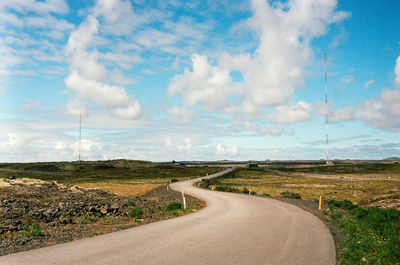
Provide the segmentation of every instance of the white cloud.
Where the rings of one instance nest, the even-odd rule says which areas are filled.
[[[400,56],[399,56],[396,61],[396,64],[394,72],[395,72],[395,85],[398,87],[400,87]]]
[[[375,80],[370,80],[366,82],[365,81],[364,88],[367,88],[375,82]]]
[[[216,109],[223,106],[227,103],[226,95],[230,90],[232,83],[229,72],[216,67],[211,66],[208,61],[206,56],[202,56],[195,53],[192,58],[193,71],[185,70],[184,74],[175,76],[171,84],[168,88],[168,94],[172,96],[178,93],[184,93],[184,101],[186,106],[192,106],[198,103],[203,103],[207,109]]]
[[[217,144],[216,149],[217,156],[218,155],[235,156],[239,155],[238,154],[238,149],[236,144],[232,144],[227,147],[226,147],[221,144]]]
[[[310,113],[312,109],[312,105],[307,103],[303,101],[299,101],[296,105],[292,106],[280,106],[275,108],[277,112],[278,113],[273,113],[268,116],[271,121],[277,124],[284,124],[302,122],[308,121],[312,118],[311,117]]]
[[[281,107],[289,103],[295,90],[304,86],[304,70],[311,63],[312,51],[309,42],[314,38],[325,34],[328,25],[339,21],[347,17],[348,13],[335,11],[337,4],[336,0],[318,1],[305,1],[297,0],[271,5],[265,0],[253,0],[251,3],[253,16],[243,23],[250,29],[256,33],[260,43],[253,53],[246,53],[238,55],[223,55],[214,66],[205,55],[192,54],[192,70],[185,69],[184,73],[175,76],[171,81],[168,90],[170,96],[179,93],[183,95],[183,105],[192,106],[200,103],[207,109],[220,109],[224,112],[241,114],[253,118],[262,116],[261,106]],[[230,76],[233,71],[239,72],[243,77],[241,81],[233,82]],[[239,97],[239,101],[229,100],[232,95]],[[306,114],[298,120],[303,121],[309,118]]]
[[[192,142],[189,138],[185,138],[181,140],[175,139],[177,140],[173,140],[170,138],[166,138],[165,141],[165,147],[170,151],[186,152],[190,152],[192,149]]]
[[[99,20],[104,18],[107,23],[113,23],[119,20],[121,16],[125,16],[132,13],[132,8],[130,2],[117,0],[115,1],[98,1],[94,9],[93,14],[89,14],[84,22],[74,31],[70,35],[66,49],[70,57],[70,74],[65,80],[65,84],[72,90],[76,92],[79,97],[92,100],[99,105],[114,108],[113,113],[118,116],[125,119],[136,119],[140,117],[142,112],[139,102],[128,94],[125,88],[120,86],[107,84],[107,79],[114,82],[127,84],[134,81],[124,77],[118,69],[114,69],[112,77],[109,77],[106,67],[100,62],[99,58],[115,61],[118,54],[114,54],[110,52],[102,53],[96,50],[96,45],[100,45],[97,37],[103,26]],[[129,65],[133,61],[137,61],[137,56],[132,55],[128,57],[123,57],[123,62]],[[67,109],[73,108],[73,106],[67,106]],[[127,32],[121,31],[120,35]]]
[[[365,122],[372,127],[389,131],[400,131],[400,89],[391,90],[386,88],[378,97],[361,102],[355,106],[351,106],[341,109],[331,111],[331,118],[332,122],[344,121],[348,121],[357,119]]]

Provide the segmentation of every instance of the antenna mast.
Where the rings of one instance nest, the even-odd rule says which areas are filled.
[[[327,86],[327,67],[326,56],[326,52],[324,52],[324,64],[325,72],[324,76],[325,92],[325,103],[326,111],[325,116],[326,134],[326,164],[329,165],[329,158],[328,141],[328,117],[329,113],[328,106],[328,102],[327,91],[328,93]]]
[[[79,156],[78,161],[81,161],[81,128],[82,114],[80,114],[80,120],[79,135]]]

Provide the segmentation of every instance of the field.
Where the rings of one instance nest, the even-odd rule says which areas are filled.
[[[109,191],[117,195],[140,196],[153,189],[170,182],[174,178],[181,180],[218,172],[220,168],[203,166],[197,167],[188,167],[170,163],[154,163],[145,161],[123,160],[112,160],[110,161],[61,162],[37,163],[6,163],[0,164],[0,178],[8,178],[14,176],[17,178],[28,178],[39,179],[47,181],[56,181],[63,184],[89,188],[97,188]]]

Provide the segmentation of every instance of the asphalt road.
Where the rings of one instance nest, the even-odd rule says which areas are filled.
[[[181,217],[141,226],[126,230],[30,251],[0,257],[0,264],[143,264],[232,264],[281,264],[290,265],[335,264],[335,251],[334,242],[328,228],[316,217],[295,206],[271,199],[231,193],[217,192],[200,189],[191,186],[195,180],[175,183],[170,186],[177,191],[181,191],[206,201],[207,207],[195,213]]]

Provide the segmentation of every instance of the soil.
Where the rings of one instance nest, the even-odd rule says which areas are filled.
[[[174,202],[182,202],[181,194],[173,191],[165,186],[158,187],[141,197],[123,196],[115,195],[99,189],[86,189],[71,185],[64,185],[53,182],[49,182],[27,179],[11,179],[0,179],[0,256],[47,246],[116,231],[182,215],[195,211],[205,206],[204,202],[189,196],[186,197],[187,210],[180,209],[175,211],[167,210],[166,206]],[[141,215],[134,211],[128,214],[132,208],[143,210]]]

